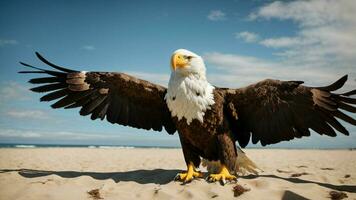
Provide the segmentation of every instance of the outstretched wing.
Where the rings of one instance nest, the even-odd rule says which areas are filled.
[[[346,135],[350,134],[345,128],[336,118],[337,118],[356,126],[356,120],[340,111],[342,110],[355,113],[356,109],[352,104],[356,105],[356,99],[348,97],[356,94],[356,90],[341,94],[331,93],[341,88],[347,80],[347,75],[330,85],[325,87],[308,87],[301,85],[303,81],[291,81],[265,80],[241,89],[231,90],[233,89],[226,90],[226,110],[231,128],[237,140],[243,148],[247,145],[252,134],[252,141],[255,145],[259,140],[263,146],[305,136],[310,136],[309,128],[322,135],[323,134],[334,137],[336,133],[334,129]]]
[[[107,121],[127,126],[149,130],[161,131],[163,126],[169,134],[173,134],[176,129],[172,121],[171,116],[164,100],[166,88],[128,75],[123,73],[95,72],[83,72],[72,70],[58,66],[49,62],[36,52],[37,57],[46,64],[54,68],[56,70],[48,70],[35,67],[21,62],[22,65],[36,70],[30,71],[22,71],[18,73],[35,73],[48,75],[46,77],[29,79],[29,83],[41,85],[31,89],[32,91],[42,93],[47,93],[39,100],[44,101],[51,101],[58,100],[50,106],[53,108],[74,108],[81,107],[80,111],[80,115],[91,115],[91,120],[99,119],[103,120],[106,116]]]

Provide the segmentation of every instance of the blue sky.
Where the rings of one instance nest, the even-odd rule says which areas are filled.
[[[39,102],[40,95],[29,92],[30,85],[25,82],[31,77],[15,73],[22,69],[18,61],[44,66],[33,55],[37,50],[54,63],[79,70],[92,71],[118,71],[128,73],[159,84],[166,85],[169,78],[169,59],[172,52],[179,48],[189,49],[203,56],[208,69],[208,78],[214,85],[232,87],[241,87],[266,78],[272,78],[288,80],[305,80],[307,85],[326,85],[345,74],[350,74],[346,89],[356,88],[356,13],[356,2],[351,0],[329,1],[245,1],[241,0],[221,1],[99,1],[74,1],[16,0],[12,1],[0,1],[0,142],[37,143],[93,144],[179,146],[179,137],[156,132],[139,130],[112,124],[102,121],[92,121],[88,118],[79,116],[78,110],[51,110],[49,104]],[[356,147],[356,128],[346,125],[351,133],[351,137],[341,136],[334,138],[316,136],[279,144],[271,147],[332,147]],[[260,147],[251,143],[248,147]]]

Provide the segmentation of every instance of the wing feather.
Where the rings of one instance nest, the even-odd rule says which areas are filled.
[[[45,95],[40,98],[40,101],[51,101],[57,99],[58,99],[67,95],[68,94],[68,90],[66,87],[65,89],[59,90],[49,93]]]
[[[268,79],[249,86],[244,88],[234,90],[230,89],[225,89],[225,101],[226,105],[234,109],[227,109],[229,113],[227,115],[231,129],[236,134],[236,138],[242,147],[247,145],[246,139],[252,134],[252,143],[256,144],[261,141],[262,146],[305,136],[310,136],[309,128],[322,135],[324,134],[332,137],[336,137],[336,131],[348,135],[350,134],[347,130],[336,118],[340,119],[352,125],[356,125],[356,120],[342,111],[347,111],[352,113],[356,113],[356,99],[349,96],[356,94],[355,90],[341,94],[337,94],[332,92],[341,88],[347,80],[347,74],[331,85],[323,87],[309,87],[301,85],[303,81],[286,81],[272,80]],[[233,113],[237,113],[238,119],[232,117]],[[241,133],[248,136],[241,137]]]
[[[54,84],[49,84],[36,87],[29,89],[32,90],[34,92],[47,92],[60,89],[66,88],[68,86],[64,83],[56,83]]]
[[[64,80],[63,78],[55,77],[44,77],[42,78],[37,78],[31,79],[30,78],[29,83],[36,84],[51,83],[63,82]]]
[[[33,84],[39,84],[39,86],[32,88],[32,92],[47,93],[41,97],[41,101],[56,101],[51,108],[63,108],[67,109],[81,107],[79,113],[84,116],[89,115],[92,120],[106,118],[109,122],[137,128],[150,129],[161,131],[163,126],[169,134],[173,134],[176,129],[169,112],[164,99],[166,88],[128,75],[123,73],[95,72],[82,72],[55,65],[36,52],[36,56],[44,63],[53,68],[54,70],[44,69],[20,62],[24,66],[33,69],[33,71],[21,71],[18,73],[45,74],[50,76],[29,79],[29,82]]]

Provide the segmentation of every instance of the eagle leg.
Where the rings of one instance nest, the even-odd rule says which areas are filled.
[[[230,173],[227,167],[223,164],[222,163],[220,170],[221,171],[217,174],[211,174],[207,177],[207,181],[212,182],[220,181],[222,185],[225,185],[226,181],[237,181],[237,177],[231,174]]]
[[[187,172],[179,173],[176,176],[174,180],[177,181],[182,181],[183,183],[187,183],[191,182],[194,178],[201,178],[203,177],[203,173],[199,171],[196,171],[196,170],[193,163],[191,161],[187,166]]]

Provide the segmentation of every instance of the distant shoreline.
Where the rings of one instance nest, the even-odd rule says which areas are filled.
[[[139,149],[179,149],[182,147],[178,146],[147,146],[125,145],[94,145],[72,144],[35,144],[13,143],[0,143],[0,149],[7,148],[19,148],[23,149],[30,148],[83,148],[96,149],[94,148],[101,149],[134,149],[132,148]],[[301,148],[295,147],[248,147],[243,149],[277,149],[304,150],[302,149],[309,150],[356,150],[356,147],[350,148],[325,148],[299,147]]]
[[[96,148],[107,149],[114,148],[123,149],[142,148],[153,148],[172,149],[177,149],[182,147],[174,146],[148,146],[120,145],[91,145],[71,144],[28,144],[18,143],[19,144],[6,143],[0,144],[0,149],[3,148]]]

